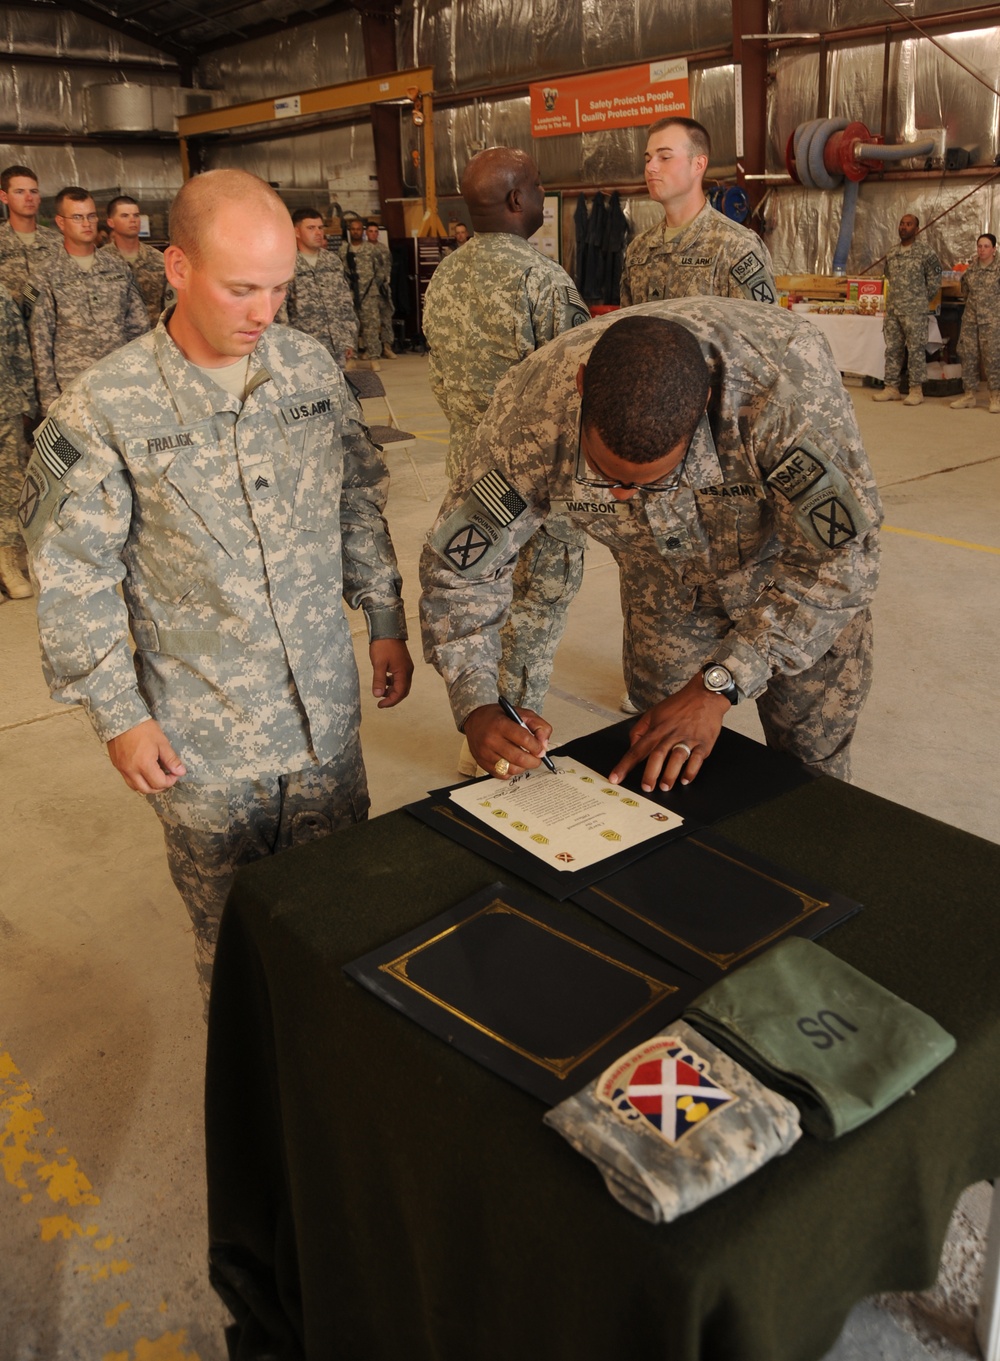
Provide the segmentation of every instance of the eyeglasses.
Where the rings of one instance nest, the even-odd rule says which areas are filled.
[[[596,478],[582,450],[582,424],[578,432],[578,444],[574,479],[577,483],[597,489],[612,490],[625,490],[660,493],[676,489],[680,484],[682,478],[686,453],[677,467],[663,477],[651,483],[631,482],[612,480],[598,469]]]
[[[99,221],[99,216],[96,212],[91,214],[76,214],[64,216],[64,220],[78,225],[84,223],[95,223]]]

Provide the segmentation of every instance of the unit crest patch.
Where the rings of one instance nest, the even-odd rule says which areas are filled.
[[[642,1128],[674,1145],[715,1112],[738,1098],[712,1081],[708,1063],[675,1037],[661,1036],[638,1046],[619,1060],[598,1079],[595,1094],[626,1124]]]

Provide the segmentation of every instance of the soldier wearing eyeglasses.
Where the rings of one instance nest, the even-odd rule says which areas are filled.
[[[97,251],[98,216],[93,199],[85,189],[73,185],[62,190],[55,200],[55,222],[62,236],[62,249],[54,250],[38,274],[24,285],[30,308],[29,332],[39,400],[43,415],[70,382],[97,361],[150,329],[146,305],[129,267],[114,251]]]
[[[755,700],[767,742],[825,773],[849,779],[849,746],[872,679],[870,602],[877,582],[881,504],[850,402],[823,337],[799,317],[751,302],[703,297],[654,302],[598,319],[551,341],[502,379],[480,429],[471,460],[479,475],[448,493],[421,562],[424,651],[446,681],[455,718],[480,766],[506,778],[537,766],[553,730],[538,714],[521,709],[530,736],[496,706],[498,631],[509,607],[518,551],[550,513],[564,514],[610,549],[618,564],[625,621],[624,669],[629,691],[643,712],[632,730],[631,745],[609,776],[615,783],[640,764],[646,791],[693,779],[709,756],[731,705]]]

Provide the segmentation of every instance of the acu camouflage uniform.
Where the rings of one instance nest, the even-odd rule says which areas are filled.
[[[0,372],[0,548],[21,547],[21,539],[17,516],[19,496],[29,451],[25,437],[23,417],[34,418],[38,412],[29,344],[20,309],[8,288],[0,287],[0,353],[4,357]]]
[[[991,396],[1000,396],[1000,256],[995,255],[988,265],[983,265],[977,258],[962,275],[962,293],[965,303],[958,348],[964,391],[973,392],[978,390],[981,358]]]
[[[602,332],[629,313],[619,312],[558,338],[502,379],[474,451],[475,466],[494,470],[468,491],[451,491],[420,562],[424,594],[421,606],[425,656],[444,676],[458,723],[496,696],[497,627],[509,603],[514,556],[548,513],[559,511],[607,545],[618,563],[625,625],[625,678],[634,699],[644,710],[683,687],[709,661],[728,666],[742,695],[756,700],[768,743],[842,779],[849,774],[849,744],[871,681],[869,603],[877,583],[880,501],[850,403],[823,335],[807,321],[780,310],[732,300],[698,298],[643,305],[642,314],[677,321],[698,338],[713,378],[709,409],[696,428],[676,486],[617,502],[611,492],[576,480],[588,471],[578,464],[579,413],[576,374]]]
[[[167,303],[168,286],[166,278],[163,253],[140,240],[137,257],[126,257],[112,240],[101,249],[111,252],[130,268],[146,305],[150,327],[155,327],[160,315]]]
[[[359,684],[348,623],[340,599],[365,608],[371,639],[406,637],[395,556],[382,514],[389,480],[339,369],[316,340],[278,325],[264,334],[250,360],[248,394],[242,404],[186,361],[161,322],[155,331],[99,363],[68,390],[39,430],[22,495],[21,517],[37,587],[43,666],[55,699],[84,705],[102,742],[154,716],[189,773],[151,801],[164,824],[171,870],[195,922],[204,982],[209,973],[217,923],[235,865],[365,816],[368,801],[359,743]]]
[[[928,340],[928,305],[941,285],[941,267],[938,256],[918,237],[908,248],[900,244],[888,253],[884,266],[884,275],[889,284],[883,328],[885,347],[885,383],[887,387],[899,388],[905,356],[911,390],[922,386],[926,376],[926,351]]]
[[[589,312],[566,271],[515,234],[479,233],[441,262],[433,274],[425,298],[424,331],[430,350],[429,365],[432,389],[450,424],[447,470],[453,493],[465,494],[476,475],[473,453],[476,432],[502,376],[556,336],[589,320]],[[500,691],[514,704],[540,711],[548,688],[555,650],[565,628],[567,611],[582,581],[585,536],[568,517],[553,515],[521,549],[515,571],[511,609],[502,634]]]
[[[360,327],[360,344],[369,359],[380,357],[382,352],[381,327],[381,299],[380,286],[389,282],[383,271],[383,262],[376,248],[366,240],[355,246],[349,239],[341,246],[339,254],[354,299]]]
[[[96,251],[91,269],[81,269],[65,248],[51,255],[43,273],[31,282],[38,288],[28,325],[39,399],[43,415],[71,381],[97,361],[150,329],[146,307],[132,273],[116,252]]]
[[[314,264],[308,262],[301,251],[297,253],[295,272],[278,319],[312,336],[320,342],[342,369],[347,361],[347,350],[356,351],[358,340],[358,324],[351,293],[338,258],[326,250],[320,250]]]
[[[383,282],[380,286],[380,336],[383,348],[392,346],[395,338],[393,328],[394,308],[391,295],[392,256],[389,247],[380,241],[376,243],[371,243],[379,254]]]
[[[64,250],[62,236],[56,229],[38,225],[33,245],[28,246],[22,233],[15,233],[8,220],[0,225],[0,283],[8,289],[23,309],[26,322],[30,314],[33,292],[25,287],[28,280],[39,273],[45,266],[51,253]]]
[[[767,247],[755,233],[717,212],[707,201],[697,216],[669,241],[665,238],[666,219],[631,241],[626,251],[621,280],[621,301],[622,307],[672,297],[715,295],[746,298],[762,303],[775,303],[777,296],[773,267]]]

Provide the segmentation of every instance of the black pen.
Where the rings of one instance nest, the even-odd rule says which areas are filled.
[[[498,702],[504,713],[524,729],[530,733],[530,729],[517,712],[513,705],[503,695],[498,695]],[[547,754],[542,754],[541,761],[551,773],[557,773],[554,763]]]

